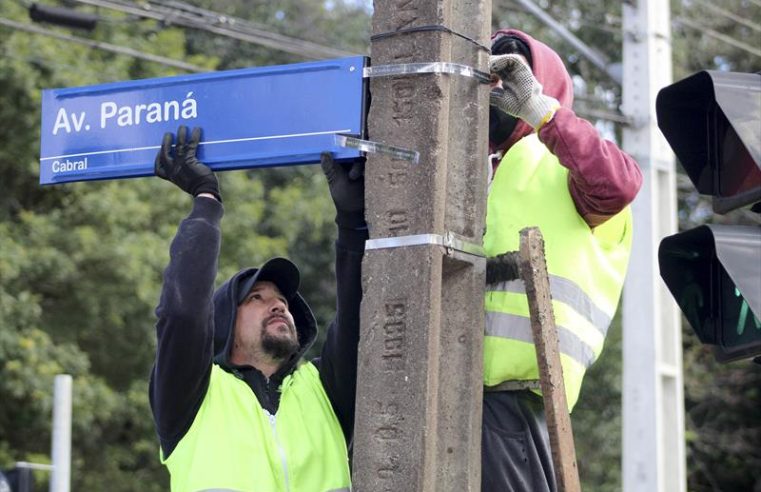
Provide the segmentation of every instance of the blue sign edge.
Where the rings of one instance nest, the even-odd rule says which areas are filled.
[[[159,77],[113,82],[88,86],[43,89],[42,93],[53,91],[58,97],[77,96],[112,92],[135,87],[159,87],[163,85],[169,85],[179,82],[187,82],[208,79],[234,78],[259,74],[267,75],[297,71],[301,72],[324,67],[331,62],[337,66],[351,64],[351,59],[365,67],[369,57],[362,55],[356,56],[346,57],[308,62],[243,68],[192,74],[186,74],[164,77]]]
[[[43,89],[42,92],[52,92],[58,97],[77,96],[112,92],[135,87],[154,87],[206,79],[233,78],[259,73],[266,75],[321,68],[332,62],[338,66],[355,63],[363,69],[368,65],[370,57],[363,55],[297,63],[235,69],[197,74],[186,74],[174,76],[131,80],[76,87]],[[267,159],[258,161],[256,166],[245,165],[246,161],[241,161],[240,165],[220,163],[208,164],[214,172],[276,167],[285,167],[316,164],[320,162],[320,154],[297,154],[292,161],[285,162],[272,158],[269,164]],[[139,172],[133,175],[116,177],[111,176],[99,177],[89,173],[86,178],[66,179],[42,182],[42,173],[40,173],[40,186],[49,186],[80,182],[118,180],[155,176],[155,174]],[[367,120],[369,87],[367,81],[363,79],[362,88],[360,135],[348,135],[360,138],[367,138]],[[364,156],[361,150],[344,148],[343,156],[337,156],[333,153],[335,161],[341,163],[352,162]],[[220,73],[225,73],[226,76],[220,77]],[[72,173],[71,178],[77,176]]]

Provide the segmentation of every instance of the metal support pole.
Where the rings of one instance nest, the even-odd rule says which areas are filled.
[[[371,236],[363,262],[363,297],[354,451],[354,488],[363,491],[479,491],[482,402],[482,349],[484,314],[485,258],[472,253],[480,248],[484,227],[486,183],[488,84],[466,74],[410,74],[371,78],[372,99],[368,121],[369,139],[421,152],[418,165],[383,155],[369,155],[366,170],[366,204]],[[425,62],[458,63],[488,73],[490,2],[479,0],[375,0],[371,44],[373,67]],[[448,238],[453,234],[472,246],[459,247],[450,241],[408,244],[404,237]],[[380,240],[397,237],[398,245]]]
[[[679,312],[659,275],[656,252],[661,238],[675,232],[677,227],[674,155],[657,127],[655,115],[655,99],[658,91],[672,82],[672,69],[669,4],[668,0],[627,0],[623,7],[624,51],[623,113],[634,123],[624,129],[623,148],[640,163],[644,177],[643,188],[633,204],[634,220],[634,243],[624,292],[623,311],[623,492],[677,492],[686,490],[681,330]]]
[[[52,471],[49,492],[70,492],[71,439],[72,377],[64,374],[55,376],[54,387],[54,396],[52,442]]]

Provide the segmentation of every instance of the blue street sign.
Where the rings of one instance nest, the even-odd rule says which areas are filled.
[[[198,158],[216,170],[316,163],[322,151],[332,151],[336,160],[350,160],[360,156],[360,150],[337,146],[335,135],[339,134],[362,138],[364,133],[366,87],[362,76],[366,57],[357,56],[332,60],[113,83],[86,87],[44,90],[42,96],[40,184],[136,177],[153,175],[153,163],[164,133],[176,131],[179,125],[204,129]]]

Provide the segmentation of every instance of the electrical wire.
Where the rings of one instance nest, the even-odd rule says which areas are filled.
[[[209,70],[202,67],[171,58],[146,53],[132,49],[104,42],[95,41],[66,34],[28,24],[21,23],[5,18],[0,17],[0,26],[29,33],[51,37],[64,41],[83,45],[94,49],[98,49],[132,57],[143,60],[168,66],[190,72],[208,72]]]
[[[43,58],[39,56],[35,57],[25,56],[19,56],[10,52],[6,49],[0,54],[0,58],[16,60],[17,61],[32,65],[43,66],[46,68],[51,68],[61,72],[71,68],[70,66]]]
[[[155,0],[140,4],[122,0],[74,0],[80,3],[119,11],[136,17],[153,19],[164,23],[202,30],[226,37],[248,42],[309,58],[350,56],[351,53],[271,32],[252,22],[201,8],[181,2],[172,0],[167,1]],[[156,55],[152,55],[107,43],[98,42],[41,29],[0,18],[0,25],[33,33],[55,37],[59,39],[158,63],[193,72],[208,71],[197,66]],[[703,26],[687,18],[677,17],[673,22],[698,30],[757,56],[761,56],[760,50]],[[618,123],[629,123],[629,118],[619,113],[586,108],[580,109],[580,113]],[[606,60],[596,51],[584,45],[581,54],[591,60],[597,66],[607,72]],[[536,15],[535,4],[529,0],[511,0],[511,4],[519,6],[522,11]],[[753,29],[761,29],[756,24],[736,19],[735,15],[717,7],[713,7],[716,11]],[[547,18],[539,18],[544,22],[548,22]],[[558,24],[554,19],[550,19],[554,25]]]
[[[277,33],[271,31],[269,26],[259,23],[205,9],[177,0],[149,0],[153,3],[167,7],[181,10],[215,21],[221,22],[243,32],[249,31],[253,34],[267,36],[279,42],[291,43],[298,49],[314,50],[326,52],[319,57],[336,57],[356,55],[356,53],[346,51]]]
[[[722,16],[756,31],[761,32],[761,26],[732,12],[717,6],[705,0],[693,0],[695,1],[709,10]]]
[[[621,76],[612,70],[610,62],[604,54],[589,46],[568,30],[564,25],[553,18],[531,0],[515,0],[534,15],[538,19],[553,30],[576,49],[581,55],[592,63],[596,67],[604,73],[619,86],[622,84]]]
[[[269,31],[242,19],[188,5],[181,2],[147,2],[140,4],[123,0],[74,0],[80,3],[114,10],[160,21],[166,24],[202,30],[226,37],[297,55],[309,59],[335,58],[356,55],[350,52],[329,47]]]
[[[600,110],[591,108],[578,108],[574,107],[574,112],[579,116],[581,116],[587,119],[595,119],[609,121],[613,123],[627,125],[632,124],[632,118],[616,112]]]
[[[685,17],[676,17],[673,22],[699,31],[706,35],[722,41],[735,47],[758,57],[761,57],[761,50],[742,42],[738,41],[731,37],[718,32],[710,28]]]

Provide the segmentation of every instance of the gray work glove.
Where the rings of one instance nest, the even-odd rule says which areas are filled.
[[[165,132],[160,150],[155,159],[154,171],[156,175],[175,184],[181,189],[195,197],[202,193],[209,193],[213,195],[221,202],[221,197],[217,178],[212,170],[196,158],[196,151],[201,138],[201,129],[197,127],[193,129],[189,141],[187,135],[187,127],[183,126],[178,127],[176,144],[173,157],[172,150],[173,133]]]
[[[501,79],[503,87],[496,87],[491,90],[489,104],[506,113],[521,119],[537,130],[550,120],[560,106],[559,102],[555,99],[542,93],[542,85],[537,81],[528,65],[516,54],[490,56],[490,72],[496,75]]]
[[[336,208],[336,223],[340,226],[355,229],[361,229],[366,228],[364,213],[365,209],[364,194],[364,161],[354,161],[349,169],[334,161],[330,152],[322,152],[321,157],[321,167],[327,179],[332,199]]]

